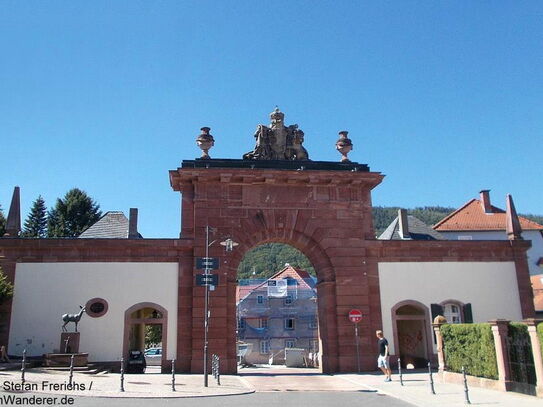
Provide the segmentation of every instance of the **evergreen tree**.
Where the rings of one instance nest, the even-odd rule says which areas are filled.
[[[5,231],[6,224],[6,220],[3,214],[3,211],[1,205],[0,206],[0,237],[4,235]]]
[[[22,235],[24,237],[45,238],[47,235],[47,215],[45,203],[44,199],[40,195],[34,202],[30,212],[24,224],[24,227]]]
[[[83,191],[74,187],[62,198],[57,199],[55,207],[50,210],[48,214],[48,226],[47,224],[48,237],[77,237],[86,229],[97,221],[101,216],[101,212],[98,204]]]
[[[6,300],[11,298],[13,294],[13,285],[8,281],[6,276],[3,272],[2,268],[0,266],[0,304],[1,304]]]

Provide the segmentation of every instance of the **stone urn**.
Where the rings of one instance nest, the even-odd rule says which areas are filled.
[[[202,127],[201,129],[202,133],[197,137],[196,142],[198,146],[202,151],[201,159],[210,159],[208,152],[214,145],[214,139],[210,132],[210,127]]]
[[[341,154],[342,155],[341,162],[350,162],[350,161],[347,156],[348,153],[353,149],[353,145],[351,140],[347,137],[348,133],[348,131],[340,131],[339,134],[340,138],[337,140],[336,144],[336,148]]]

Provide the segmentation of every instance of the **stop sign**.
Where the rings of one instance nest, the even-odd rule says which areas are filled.
[[[348,316],[350,321],[354,323],[359,323],[362,319],[362,312],[358,309],[352,309],[349,313],[349,315]]]

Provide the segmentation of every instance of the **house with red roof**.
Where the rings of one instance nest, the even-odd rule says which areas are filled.
[[[509,238],[507,232],[507,220],[506,211],[491,204],[490,190],[481,190],[479,199],[472,199],[432,227],[448,240],[505,240]],[[530,274],[533,275],[542,273],[539,265],[543,263],[543,226],[522,216],[518,216],[522,239],[531,241],[532,246],[527,253]]]
[[[282,364],[285,359],[285,350],[291,348],[304,349],[306,358],[314,360],[319,348],[318,339],[317,304],[317,293],[314,278],[306,271],[286,264],[284,268],[267,279],[257,279],[239,280],[237,290],[237,311],[238,327],[237,331],[238,341],[249,345],[249,351],[244,357],[245,362],[252,364]]]

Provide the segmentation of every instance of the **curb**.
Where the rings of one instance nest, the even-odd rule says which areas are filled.
[[[118,395],[92,394],[75,394],[61,393],[29,392],[11,393],[18,395],[28,395],[51,396],[67,396],[77,398],[94,398],[107,399],[111,398],[116,399],[167,399],[190,398],[222,397],[245,395],[255,393],[254,389],[235,393],[226,393],[203,395],[190,394],[186,395],[173,395],[173,391],[171,396],[157,395],[133,395],[129,392],[125,392],[125,396]]]

